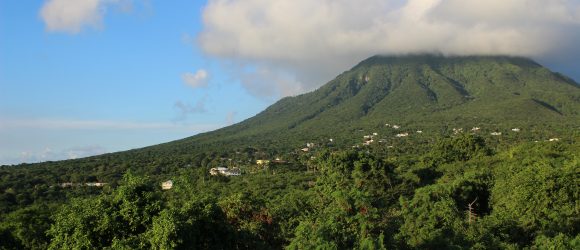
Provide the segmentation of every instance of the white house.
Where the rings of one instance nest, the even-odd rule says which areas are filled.
[[[407,137],[409,135],[406,131],[405,133],[400,133],[395,136],[397,137]]]
[[[493,132],[489,134],[491,134],[491,135],[495,136],[499,136],[503,133],[499,132]]]
[[[163,181],[161,185],[162,189],[163,190],[167,190],[171,189],[173,185],[173,181],[172,180],[168,180],[164,182]]]
[[[108,183],[93,182],[91,183],[85,183],[86,186],[95,187],[102,187],[108,184]]]
[[[514,132],[520,132],[520,129],[518,128],[517,128],[510,129]]]
[[[214,175],[235,176],[240,176],[241,174],[241,172],[239,168],[227,169],[229,168],[222,167],[218,167],[216,168],[211,168],[210,171],[210,175]]]

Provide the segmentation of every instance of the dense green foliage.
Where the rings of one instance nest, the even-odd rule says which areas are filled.
[[[2,248],[64,249],[123,248],[141,248],[178,249],[189,248],[218,249],[269,249],[286,247],[290,249],[386,249],[495,248],[506,249],[539,248],[559,246],[564,249],[580,247],[580,192],[579,183],[580,139],[571,143],[559,142],[520,143],[506,148],[491,148],[482,137],[465,134],[437,140],[432,149],[415,157],[389,152],[382,156],[363,150],[335,150],[321,149],[313,153],[298,166],[276,165],[237,177],[210,176],[200,168],[185,168],[173,174],[174,186],[171,190],[161,190],[159,182],[131,172],[124,175],[116,187],[103,187],[98,194],[73,195],[85,187],[58,189],[72,197],[65,203],[46,206],[42,202],[7,213],[0,226]]]
[[[371,57],[312,93],[283,99],[255,117],[224,129],[152,147],[73,160],[0,167],[0,249],[393,249],[580,249],[580,88],[569,79],[554,73],[527,59],[507,57],[468,57],[410,56],[406,57]],[[235,167],[241,169],[242,176],[212,176],[208,171],[215,167]],[[172,189],[161,190],[161,181],[173,180]],[[301,149],[307,143],[315,143],[305,153]],[[269,164],[256,164],[258,159],[269,159]],[[86,183],[107,183],[98,187]]]

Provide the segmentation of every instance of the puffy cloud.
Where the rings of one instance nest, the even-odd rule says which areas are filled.
[[[106,13],[107,6],[113,4],[118,5],[121,10],[125,11],[129,11],[132,5],[130,0],[47,0],[40,11],[40,16],[44,22],[48,31],[53,32],[79,33],[83,28],[87,27],[100,28],[102,25],[103,17]]]
[[[204,29],[198,36],[198,43],[204,52],[239,68],[233,71],[250,93],[263,96],[290,95],[300,93],[317,87],[361,60],[375,54],[440,53],[451,55],[500,54],[527,56],[537,58],[556,58],[558,54],[580,56],[580,52],[575,45],[580,43],[580,0],[424,0],[363,0],[359,1],[345,0],[322,0],[318,1],[304,0],[209,0],[203,12]],[[250,75],[246,69],[251,67]]]
[[[182,75],[182,79],[185,84],[193,88],[195,88],[206,87],[208,84],[207,80],[208,82],[209,75],[207,71],[203,69],[199,69],[195,74],[187,72]]]

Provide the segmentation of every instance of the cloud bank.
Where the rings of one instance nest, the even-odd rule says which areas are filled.
[[[85,28],[89,27],[96,28],[101,28],[103,24],[103,18],[106,13],[107,8],[112,5],[115,5],[126,11],[131,9],[131,0],[47,0],[41,9],[39,14],[45,24],[47,32],[62,32],[74,34],[80,32]]]
[[[296,94],[316,88],[363,59],[376,54],[439,53],[450,55],[471,55],[502,54],[544,58],[554,61],[564,57],[573,58],[580,56],[577,46],[580,42],[580,0],[574,0],[390,0],[318,0],[209,0],[203,12],[203,30],[198,36],[198,43],[205,53],[228,63],[249,92],[258,96],[283,96]]]
[[[90,145],[92,146],[76,147],[70,148],[63,150],[54,150],[50,148],[46,148],[41,151],[24,151],[20,153],[19,157],[12,159],[2,159],[5,161],[1,164],[8,164],[31,163],[41,162],[55,160],[59,160],[74,159],[96,155],[104,154],[108,152],[105,148],[97,145]]]

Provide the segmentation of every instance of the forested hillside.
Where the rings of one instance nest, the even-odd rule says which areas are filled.
[[[558,249],[580,249],[580,88],[577,83],[528,59],[501,56],[455,57],[418,55],[401,57],[371,57],[313,92],[282,99],[259,114],[233,126],[172,142],[140,149],[73,160],[0,167],[0,249],[93,249],[97,248],[156,249]],[[218,166],[242,175],[214,174]],[[168,189],[162,189],[161,183],[170,180],[174,184]]]

